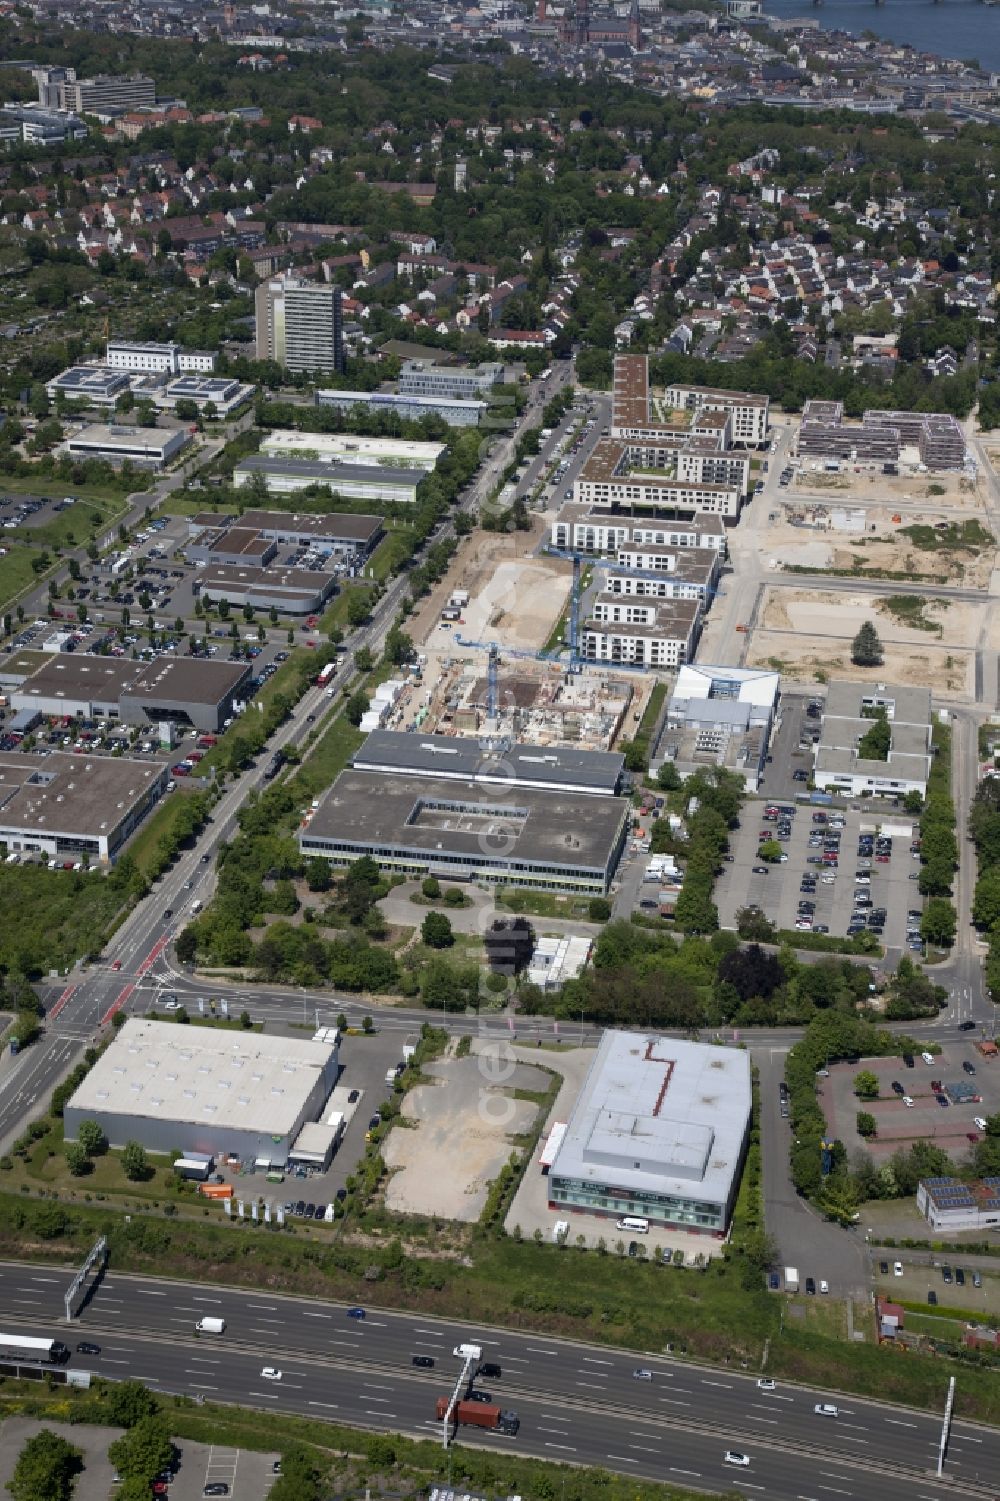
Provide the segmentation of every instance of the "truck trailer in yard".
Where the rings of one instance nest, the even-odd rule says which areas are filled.
[[[795,1294],[799,1289],[799,1275],[797,1269],[793,1267],[786,1266],[784,1270],[785,1291]]]
[[[453,1421],[458,1424],[464,1424],[497,1431],[509,1435],[516,1435],[519,1428],[519,1418],[515,1412],[501,1409],[500,1405],[475,1401],[461,1400],[455,1403],[452,1415]],[[436,1408],[437,1421],[443,1421],[447,1415],[450,1399],[446,1397],[438,1397]]]

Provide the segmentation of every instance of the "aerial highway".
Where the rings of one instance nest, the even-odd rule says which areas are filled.
[[[1000,1465],[1000,1432],[965,1422],[953,1423],[941,1482],[935,1476],[942,1416],[778,1382],[774,1391],[760,1389],[756,1374],[693,1365],[662,1354],[629,1352],[522,1332],[464,1326],[452,1320],[366,1307],[364,1318],[353,1318],[345,1307],[311,1299],[107,1273],[72,1327],[62,1322],[62,1295],[70,1276],[57,1268],[1,1264],[0,1309],[8,1329],[62,1339],[73,1351],[71,1364],[112,1379],[135,1377],[158,1391],[330,1419],[348,1425],[426,1437],[440,1436],[433,1409],[437,1396],[450,1393],[462,1366],[452,1351],[462,1341],[482,1345],[484,1360],[501,1366],[502,1376],[475,1383],[521,1419],[516,1439],[461,1428],[460,1440],[682,1484],[794,1501],[864,1501],[876,1493],[886,1501],[941,1501],[957,1495],[989,1496]],[[197,1335],[194,1325],[205,1316],[226,1320],[224,1335]],[[749,1466],[738,1469],[723,1460],[729,1448],[749,1455]],[[100,1345],[97,1356],[74,1353],[80,1339]],[[414,1355],[432,1358],[433,1368],[414,1368]],[[834,1404],[836,1416],[815,1412],[821,1403]],[[262,1377],[264,1367],[280,1370],[280,1381]],[[942,1374],[942,1413],[947,1382]]]

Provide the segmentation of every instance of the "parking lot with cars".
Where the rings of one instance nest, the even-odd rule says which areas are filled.
[[[820,1100],[832,1134],[844,1141],[849,1154],[861,1147],[879,1160],[919,1139],[931,1140],[957,1160],[970,1152],[985,1130],[985,1118],[1000,1110],[1000,1064],[983,1056],[977,1047],[977,1031],[956,1029],[937,1052],[917,1053],[830,1066],[829,1075],[818,1080]],[[861,1070],[874,1074],[880,1083],[877,1099],[859,1099],[854,1092],[854,1079]],[[856,1130],[856,1116],[859,1109],[872,1114],[876,1123],[876,1137],[863,1140]]]
[[[863,811],[858,805],[822,806],[774,800],[746,803],[739,828],[730,835],[731,861],[725,862],[715,890],[722,926],[735,927],[739,908],[757,906],[779,929],[846,936],[868,931],[887,950],[923,952],[919,929],[923,900],[918,896],[919,844],[912,821],[885,813]],[[772,841],[782,849],[779,861],[769,862],[758,855],[763,843]]]

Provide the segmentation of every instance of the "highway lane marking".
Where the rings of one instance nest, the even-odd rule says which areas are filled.
[[[332,1410],[337,1410],[339,1405],[333,1403],[323,1402],[315,1400],[309,1400],[308,1405],[325,1408]]]
[[[914,1429],[918,1426],[916,1423],[893,1419],[891,1418],[886,1418],[885,1420],[887,1424],[892,1424],[896,1426],[902,1426]]]
[[[199,1303],[209,1303],[218,1304],[222,1302],[222,1299],[217,1298],[193,1295],[193,1302]]]
[[[575,1447],[571,1446],[556,1444],[546,1441],[544,1446],[550,1449],[576,1453]]]
[[[374,1396],[366,1394],[364,1400],[373,1400],[381,1402],[387,1402],[391,1399],[387,1398]]]
[[[411,1343],[415,1346],[432,1348],[433,1349],[444,1349],[445,1347],[442,1343],[428,1340],[412,1340]]]
[[[840,1495],[851,1496],[851,1492],[836,1488],[819,1485],[818,1484],[817,1489]]]
[[[568,1436],[563,1429],[550,1428],[539,1425],[537,1431],[542,1432],[554,1433],[562,1437]]]
[[[331,1315],[319,1312],[303,1311],[303,1316],[329,1320]]]
[[[130,1362],[126,1359],[118,1359],[108,1356],[104,1356],[105,1363],[127,1364]]]
[[[635,1445],[630,1445],[629,1447],[637,1451],[642,1452],[653,1453],[655,1454],[660,1452],[658,1449],[647,1446]]]
[[[199,1390],[219,1390],[218,1386],[198,1383],[189,1383],[192,1389]]]
[[[748,1482],[744,1481],[737,1481],[735,1485],[740,1486],[746,1489],[751,1489],[760,1491],[764,1491],[766,1487]]]
[[[190,1358],[198,1360],[201,1363],[208,1363],[217,1364],[221,1363],[220,1358],[204,1357],[193,1355]]]
[[[556,1356],[559,1352],[555,1350],[545,1349],[538,1347],[527,1346],[526,1348],[533,1353],[539,1353],[550,1356]]]
[[[277,1312],[277,1305],[246,1305],[248,1310],[255,1311]]]
[[[363,1389],[370,1390],[375,1390],[388,1391],[393,1389],[390,1385],[385,1384],[362,1382]]]
[[[618,1456],[609,1454],[608,1458],[617,1462],[632,1464],[637,1464],[640,1462],[627,1456]]]
[[[832,1472],[818,1472],[825,1478],[831,1478],[849,1482],[855,1477],[842,1476]]]
[[[595,1357],[583,1357],[584,1362],[612,1367],[613,1363],[612,1361]]]
[[[394,1413],[381,1410],[366,1409],[366,1415],[370,1415],[377,1416],[381,1418],[393,1418],[397,1417]]]
[[[701,1384],[726,1389],[733,1389],[731,1384],[714,1381],[706,1379],[702,1379]]]
[[[273,1400],[278,1400],[278,1396],[279,1394],[271,1392],[256,1392],[252,1391],[248,1394],[253,1397],[263,1398]]]
[[[366,1319],[367,1324],[377,1327],[386,1327],[386,1321],[373,1320],[374,1319]]]
[[[985,1440],[965,1433],[961,1433],[960,1436],[963,1442],[972,1442],[981,1444]]]
[[[661,1398],[659,1400],[670,1405],[675,1405],[688,1407],[692,1405],[684,1401],[679,1401],[667,1398]]]
[[[529,1363],[526,1357],[518,1357],[511,1355],[506,1355],[504,1358],[504,1362],[508,1364],[513,1363]]]
[[[696,1478],[701,1478],[700,1472],[694,1472],[678,1468],[670,1467],[669,1473],[679,1474]]]
[[[159,1290],[153,1290],[140,1288],[135,1290],[141,1295],[166,1297],[166,1292]]]
[[[59,1281],[59,1279],[47,1277],[34,1276],[30,1279],[34,1282],[49,1283],[55,1283]]]
[[[606,1390],[595,1383],[578,1381],[574,1384],[578,1387],[583,1387],[589,1389],[601,1391],[603,1394]]]
[[[752,1409],[761,1412],[766,1412],[771,1410],[769,1405],[753,1403],[749,1404]]]

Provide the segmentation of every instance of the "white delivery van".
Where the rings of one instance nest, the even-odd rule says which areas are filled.
[[[621,1231],[626,1231],[635,1234],[644,1234],[649,1232],[649,1224],[648,1219],[628,1216],[621,1219],[616,1223],[616,1228]]]
[[[226,1328],[226,1321],[218,1317],[205,1316],[198,1321],[195,1327],[197,1332],[201,1333],[220,1334],[224,1333]]]

